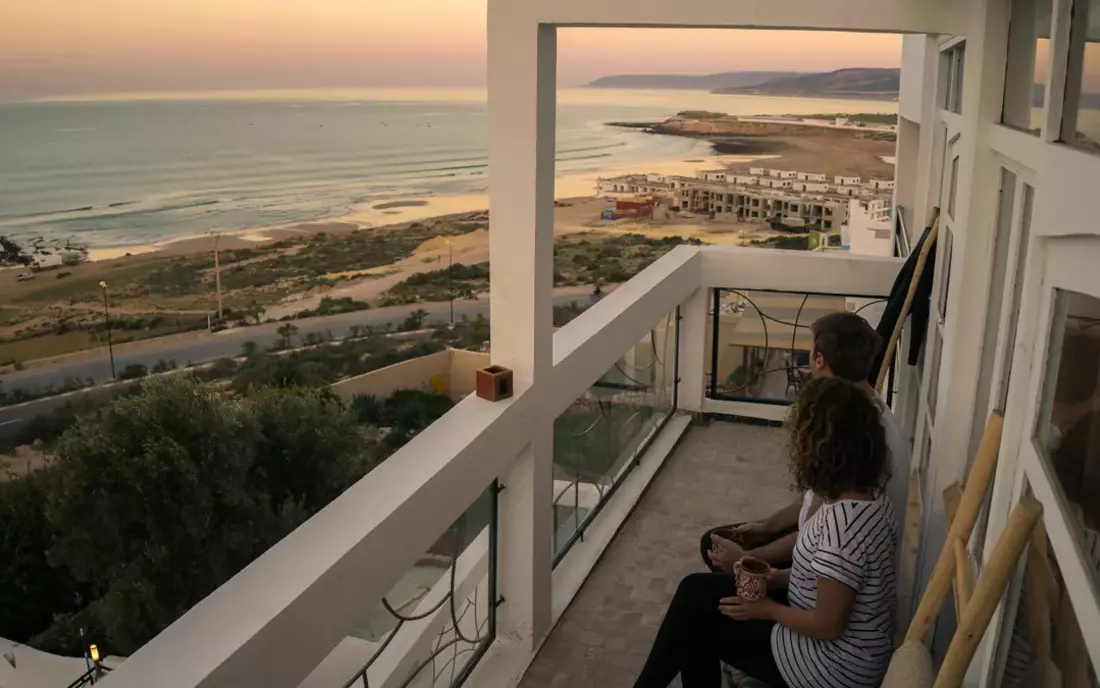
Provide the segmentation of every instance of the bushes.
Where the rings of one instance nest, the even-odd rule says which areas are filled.
[[[136,363],[126,365],[118,376],[118,380],[127,380],[136,379],[148,375],[148,370],[146,366],[142,364]]]
[[[341,401],[327,390],[269,389],[234,399],[185,375],[146,381],[138,394],[116,400],[95,418],[83,418],[61,438],[52,467],[0,485],[0,596],[0,635],[22,641],[34,636],[39,648],[77,654],[84,646],[77,632],[80,627],[101,628],[98,641],[102,652],[130,654],[375,466],[377,454]]]
[[[384,441],[387,446],[394,450],[404,445],[416,435],[452,408],[455,404],[448,396],[432,392],[417,390],[396,390],[385,402],[372,395],[356,395],[351,402],[352,413],[360,423],[384,427],[390,429]]]

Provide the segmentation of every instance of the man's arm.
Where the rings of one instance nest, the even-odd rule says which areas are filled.
[[[773,536],[786,530],[797,528],[799,516],[802,508],[803,500],[803,495],[800,494],[795,500],[778,510],[762,522],[768,533]]]
[[[782,537],[755,548],[745,550],[744,555],[757,558],[774,565],[792,561],[794,549],[798,539],[799,531],[794,531]]]

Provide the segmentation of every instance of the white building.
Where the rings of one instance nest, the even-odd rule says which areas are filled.
[[[834,184],[846,186],[857,186],[861,184],[861,178],[858,176],[848,176],[836,175],[834,178]]]
[[[796,172],[796,178],[801,181],[820,182],[827,182],[827,175],[819,173]]]
[[[890,257],[895,256],[895,246],[893,225],[887,204],[882,200],[862,201],[854,199],[849,202],[847,221],[842,230],[842,245],[846,247],[855,255]]]
[[[761,167],[750,167],[749,172],[751,175],[760,176],[767,174],[766,169]]]
[[[1073,342],[1095,341],[1100,303],[1100,224],[1096,220],[1098,117],[1080,88],[1093,68],[1084,59],[1100,8],[1086,0],[971,0],[801,0],[761,3],[684,0],[675,4],[626,0],[489,0],[488,73],[492,281],[492,361],[515,373],[515,395],[497,404],[470,397],[142,648],[106,679],[105,688],[346,685],[363,665],[373,687],[396,685],[431,657],[436,640],[449,638],[445,596],[429,590],[420,625],[406,625],[378,656],[346,651],[345,640],[452,524],[484,497],[496,518],[455,561],[451,600],[489,599],[490,631],[465,631],[480,641],[461,656],[468,687],[517,687],[552,632],[568,643],[571,625],[558,623],[660,469],[694,412],[782,419],[781,405],[714,398],[707,360],[712,313],[722,315],[730,289],[877,297],[891,289],[900,259],[711,246],[679,246],[555,334],[552,326],[554,173],[557,39],[558,26],[742,27],[904,33],[893,211],[913,243],[934,207],[942,209],[929,326],[917,366],[899,365],[893,405],[912,447],[913,507],[905,506],[905,553],[899,573],[899,622],[904,627],[945,545],[988,563],[1016,502],[1028,493],[1044,507],[1033,561],[1047,584],[1034,586],[1019,565],[987,628],[973,629],[978,644],[964,685],[998,687],[1023,655],[1011,646],[1014,628],[1034,639],[1039,659],[1051,661],[1072,686],[1094,685],[1089,668],[1100,666],[1100,591],[1091,554],[1096,541],[1097,468],[1091,452],[1078,464],[1053,461],[1064,445],[1048,441],[1065,405],[1058,379],[1081,382],[1093,356]],[[645,341],[663,341],[672,331],[677,343],[660,376],[649,378],[670,412],[646,434],[645,453],[631,457],[571,547],[556,547],[554,421]],[[993,484],[970,541],[948,542],[945,489],[964,478],[992,409],[1005,409]],[[1029,587],[1051,601],[1045,608],[1052,624],[1018,622],[1022,591]],[[953,604],[947,603],[928,641],[940,661],[955,632]],[[1049,56],[1041,74],[1042,107],[1032,108],[1037,54]],[[623,582],[649,570],[621,571]],[[592,643],[570,657],[603,650]],[[730,300],[730,318],[746,306]],[[858,186],[858,177],[833,182]],[[413,685],[433,685],[430,675]]]
[[[870,179],[866,183],[866,188],[873,190],[891,190],[895,188],[895,181],[893,180]]]

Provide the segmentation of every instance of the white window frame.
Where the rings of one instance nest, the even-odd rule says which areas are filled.
[[[1095,278],[1096,265],[1100,263],[1100,236],[1050,238],[1041,242],[1041,250],[1029,253],[1025,300],[1027,312],[1021,316],[1020,332],[1031,332],[1031,337],[1018,338],[1012,370],[1013,380],[1026,373],[1027,389],[1011,394],[1006,415],[1006,427],[1016,424],[1021,432],[1019,441],[1003,447],[994,490],[994,501],[1012,505],[1018,500],[1026,483],[1044,509],[1043,519],[1052,552],[1060,567],[1093,667],[1100,667],[1100,591],[1076,532],[1077,526],[1050,466],[1041,456],[1035,434],[1041,420],[1049,417],[1051,397],[1047,392],[1046,381],[1056,374],[1061,342],[1064,309],[1056,298],[1057,290],[1077,292],[1100,299],[1100,283]],[[999,642],[989,644],[984,660],[986,685],[999,685],[1015,619],[1022,566],[1011,590],[989,627]],[[988,558],[1007,519],[1005,510],[993,508],[991,512],[989,536],[985,544],[985,553]],[[1034,317],[1029,328],[1028,314]]]

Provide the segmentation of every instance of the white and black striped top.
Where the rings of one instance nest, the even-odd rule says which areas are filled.
[[[811,639],[777,624],[772,631],[772,649],[782,676],[790,688],[859,688],[879,686],[891,656],[896,599],[894,555],[897,538],[896,516],[888,498],[883,495],[872,501],[842,500],[822,506],[806,523],[799,535],[790,572],[789,605],[799,609],[813,609],[817,602],[817,584],[819,577],[835,580],[855,590],[856,596],[847,627],[842,636],[834,640]]]

